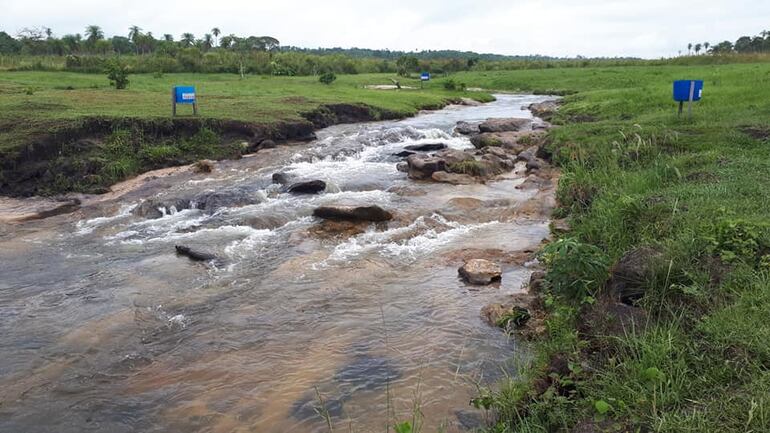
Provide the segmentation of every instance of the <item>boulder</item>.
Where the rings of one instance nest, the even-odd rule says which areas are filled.
[[[534,170],[538,170],[542,168],[542,164],[541,161],[536,158],[532,158],[526,162],[526,172],[529,173]]]
[[[208,160],[200,160],[193,164],[193,169],[194,173],[211,173],[214,168],[214,161]]]
[[[229,189],[210,192],[205,192],[197,195],[190,201],[196,204],[196,208],[212,213],[221,208],[240,207],[257,203],[261,200],[250,191],[244,188],[233,188]]]
[[[316,194],[325,190],[326,188],[326,183],[321,180],[313,180],[309,181],[294,183],[286,190],[290,193],[295,194]]]
[[[528,108],[532,113],[533,115],[546,121],[550,120],[558,109],[558,105],[556,101],[547,101],[543,102],[530,104]]]
[[[421,154],[410,155],[407,159],[408,167],[408,174],[411,179],[428,179],[435,171],[445,171],[446,165],[446,161],[438,157],[432,157]]]
[[[443,171],[436,171],[431,175],[431,179],[437,182],[453,184],[454,185],[464,185],[476,183],[476,180],[472,177],[466,174],[450,173]]]
[[[424,144],[418,144],[405,146],[404,149],[408,151],[423,152],[436,151],[446,149],[447,145],[443,143],[428,143]]]
[[[407,150],[392,154],[394,156],[405,158],[416,153],[417,152],[409,151],[405,151]]]
[[[277,172],[272,175],[272,182],[275,184],[284,185],[290,182],[290,177],[287,173]]]
[[[474,159],[473,155],[461,150],[453,149],[446,149],[435,153],[434,156],[443,160],[444,160],[446,165],[456,164],[456,163],[468,160]]]
[[[483,104],[482,103],[473,99],[465,97],[461,97],[459,101],[459,105],[470,106],[480,106]]]
[[[408,173],[409,169],[409,164],[406,162],[403,161],[396,164],[396,167],[397,171],[401,172]]]
[[[488,285],[494,281],[498,281],[501,279],[502,273],[501,267],[496,263],[482,259],[473,259],[468,261],[458,269],[459,273],[468,283],[476,285]]]
[[[180,199],[160,200],[155,198],[151,198],[144,201],[130,212],[136,216],[151,219],[161,218],[165,215],[178,211],[190,208],[190,200],[186,199]]]
[[[502,159],[511,159],[511,154],[507,152],[504,148],[497,146],[487,146],[481,150],[485,153],[494,155]]]
[[[454,130],[459,134],[464,135],[468,135],[477,134],[480,132],[478,123],[472,123],[464,121],[459,121],[456,125]]]
[[[393,218],[392,214],[378,206],[373,205],[371,206],[325,206],[317,208],[313,211],[313,216],[324,219],[352,221],[363,221],[378,222],[387,221]]]
[[[655,271],[658,265],[662,265],[662,253],[655,249],[648,247],[639,247],[625,253],[621,258],[614,266],[611,271],[611,276],[608,284],[610,295],[616,300],[628,305],[633,305],[633,303],[644,295],[647,287],[649,287],[649,281],[654,278]]]
[[[180,245],[176,245],[175,247],[177,254],[185,256],[195,261],[210,261],[218,259],[215,255],[209,253],[198,251],[186,246]]]
[[[520,131],[532,123],[531,119],[521,118],[495,118],[491,119],[487,119],[478,126],[480,132],[485,133]]]
[[[481,149],[489,146],[502,147],[516,153],[523,151],[526,145],[519,143],[519,139],[524,135],[522,133],[514,132],[508,131],[510,132],[490,133],[484,133],[471,137],[471,143],[477,148]]]

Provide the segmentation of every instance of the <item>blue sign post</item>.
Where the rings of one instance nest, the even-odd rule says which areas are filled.
[[[421,88],[423,88],[423,83],[430,80],[430,73],[428,72],[422,72],[420,77],[421,83]]]
[[[688,115],[692,116],[692,102],[701,100],[702,96],[704,81],[702,80],[676,80],[673,85],[673,97],[675,101],[679,102],[679,109],[678,114],[681,115],[683,110],[683,106],[684,102],[688,102]]]
[[[198,112],[197,107],[197,100],[194,86],[174,86],[172,89],[172,116],[177,116],[177,104],[189,105],[193,105],[193,114],[197,116]]]

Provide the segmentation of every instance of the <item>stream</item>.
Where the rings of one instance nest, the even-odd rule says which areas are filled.
[[[525,178],[522,167],[485,184],[455,185],[410,180],[395,168],[405,145],[442,142],[455,149],[473,148],[468,138],[451,133],[457,121],[479,121],[493,117],[532,117],[523,107],[548,98],[529,95],[496,95],[497,101],[476,107],[452,106],[404,120],[334,126],[318,131],[316,141],[266,150],[240,160],[219,162],[211,173],[199,174],[186,169],[148,178],[118,198],[94,202],[72,213],[0,228],[0,432],[328,432],[325,413],[338,431],[386,432],[386,425],[411,419],[414,406],[424,417],[422,432],[464,432],[478,425],[485,415],[468,405],[478,387],[516,373],[516,358],[526,359],[526,346],[481,320],[481,307],[521,291],[532,270],[520,264],[504,263],[501,283],[490,286],[468,286],[458,276],[457,269],[468,251],[501,250],[507,252],[535,250],[549,233],[547,217],[519,216],[516,208],[536,196],[537,190],[515,189]],[[370,226],[362,233],[332,235],[320,232],[312,210],[321,205],[378,205],[396,215],[393,221]],[[290,195],[271,179],[277,171],[297,180],[325,180],[327,192],[316,195]],[[195,262],[174,253],[180,243],[218,256],[214,263]],[[139,215],[142,202],[161,215]]]

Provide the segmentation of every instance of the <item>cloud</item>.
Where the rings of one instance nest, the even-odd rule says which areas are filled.
[[[753,0],[681,0],[673,3],[668,0],[512,0],[504,1],[482,0],[393,0],[378,3],[350,0],[296,1],[232,0],[225,2],[195,0],[179,1],[135,0],[102,1],[86,0],[38,0],[32,8],[28,0],[0,0],[3,4],[0,19],[0,29],[14,34],[23,27],[48,26],[58,35],[81,32],[87,24],[100,24],[108,34],[126,34],[129,26],[135,24],[157,35],[172,33],[177,39],[182,32],[191,32],[200,37],[216,25],[226,34],[275,36],[284,44],[308,47],[359,47],[401,50],[428,49],[456,49],[507,54],[542,54],[558,56],[634,56],[650,58],[675,55],[690,42],[733,40],[742,35],[759,33],[767,24],[765,18],[770,15],[770,3]]]

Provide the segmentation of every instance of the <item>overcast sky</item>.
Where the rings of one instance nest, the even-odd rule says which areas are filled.
[[[677,55],[690,42],[733,40],[743,34],[753,35],[770,28],[770,0],[433,0],[389,0],[373,2],[341,0],[184,0],[0,0],[0,29],[14,35],[23,27],[48,26],[59,36],[68,33],[82,33],[87,24],[101,25],[109,36],[116,34],[125,35],[129,26],[135,24],[159,37],[170,32],[177,40],[182,32],[190,32],[200,37],[216,25],[225,34],[273,36],[283,44],[307,47],[355,47],[399,50],[454,49],[505,54],[540,54],[556,56],[633,56],[649,58]]]

